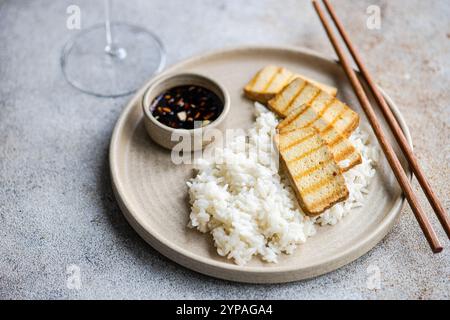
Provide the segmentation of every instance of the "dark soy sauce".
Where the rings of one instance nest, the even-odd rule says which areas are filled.
[[[223,103],[219,96],[210,90],[200,86],[192,85],[184,85],[175,87],[167,90],[155,98],[150,107],[151,114],[161,123],[172,128],[179,129],[191,129],[204,126],[210,123],[218,118],[222,112],[224,107]]]

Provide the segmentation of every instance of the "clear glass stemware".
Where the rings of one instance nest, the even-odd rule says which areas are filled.
[[[64,45],[61,60],[61,66],[66,80],[74,87],[82,91],[96,96],[109,97],[116,97],[130,94],[140,87],[146,80],[156,73],[162,70],[165,64],[165,52],[162,43],[154,33],[142,27],[120,22],[111,22],[111,0],[104,0],[105,12],[105,23],[93,26],[82,31]]]

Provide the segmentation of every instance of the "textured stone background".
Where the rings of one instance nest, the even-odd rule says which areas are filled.
[[[111,191],[107,157],[109,139],[116,120],[129,98],[103,99],[88,96],[74,90],[63,79],[59,65],[62,45],[76,33],[65,28],[66,9],[69,4],[78,4],[82,11],[82,28],[102,20],[102,1],[75,0],[67,1],[2,0],[0,6],[0,298],[287,298],[369,298],[410,298],[415,299],[450,298],[450,247],[433,216],[433,222],[447,250],[439,255],[432,255],[409,208],[405,208],[401,219],[390,234],[367,255],[335,272],[312,280],[282,285],[255,286],[219,281],[187,270],[166,259],[141,240],[121,215]],[[450,2],[446,0],[383,0],[348,1],[334,0],[340,15],[378,82],[397,102],[411,130],[416,152],[436,191],[449,210],[450,112]],[[170,64],[192,55],[216,48],[241,44],[288,44],[308,47],[329,55],[334,54],[309,2],[305,0],[191,0],[144,1],[115,1],[117,19],[140,24],[156,31],[165,43]],[[381,5],[383,18],[381,31],[370,31],[365,26],[365,10],[369,4]],[[77,291],[66,288],[66,266],[76,263],[81,269],[82,288]],[[372,265],[379,266],[381,274],[381,289],[372,291],[367,288],[368,268]]]

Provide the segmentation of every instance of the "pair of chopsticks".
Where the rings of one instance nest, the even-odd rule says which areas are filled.
[[[313,0],[313,5],[340,60],[340,62],[350,82],[381,146],[386,157],[424,234],[433,252],[438,254],[443,249],[435,232],[420,204],[413,190],[410,182],[399,160],[387,138],[373,109],[366,93],[363,87],[338,41],[330,24],[326,19],[325,14],[317,0]],[[362,62],[360,56],[356,50],[342,24],[338,18],[333,7],[328,0],[322,0],[334,24],[345,43],[347,48],[357,65],[362,76],[366,82],[391,130],[411,168],[447,235],[450,239],[450,220],[441,203],[432,189],[420,166],[399,125],[387,103],[375,84],[367,69]]]

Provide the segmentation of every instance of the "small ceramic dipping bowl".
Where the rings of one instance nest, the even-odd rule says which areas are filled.
[[[158,144],[167,149],[172,149],[183,140],[183,151],[196,151],[205,147],[212,140],[205,138],[212,136],[207,132],[213,129],[218,130],[223,130],[225,126],[225,120],[229,112],[230,106],[230,101],[229,94],[223,86],[214,80],[203,75],[191,73],[184,73],[180,74],[174,74],[156,79],[146,90],[143,96],[142,105],[144,116],[144,121],[146,130],[150,137]],[[194,86],[204,88],[212,92],[217,95],[223,104],[223,109],[216,119],[212,121],[208,121],[208,124],[190,129],[178,128],[174,128],[162,123],[153,114],[153,104],[156,99],[169,90],[182,86]]]

